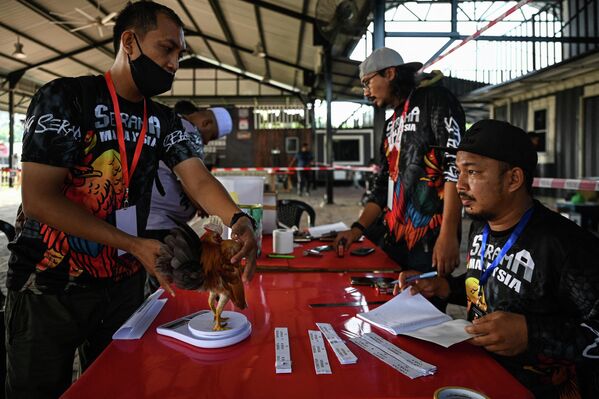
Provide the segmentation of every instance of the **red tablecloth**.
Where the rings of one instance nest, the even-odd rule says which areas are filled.
[[[219,398],[377,398],[390,397],[413,398],[431,398],[438,387],[455,385],[469,387],[482,392],[495,399],[531,398],[531,394],[481,349],[461,342],[448,349],[426,342],[407,337],[396,337],[373,327],[378,334],[423,360],[438,367],[436,375],[411,380],[350,342],[348,346],[359,359],[355,365],[340,365],[330,347],[326,344],[333,375],[315,375],[307,329],[316,329],[315,322],[330,322],[341,337],[369,331],[372,326],[353,316],[369,307],[309,307],[316,303],[334,303],[359,300],[374,301],[388,298],[367,287],[356,288],[349,285],[350,273],[258,273],[246,290],[249,308],[243,311],[252,324],[253,331],[248,339],[231,347],[218,349],[201,349],[155,333],[155,326],[207,307],[205,293],[177,291],[175,298],[171,298],[142,339],[133,341],[114,341],[66,392],[64,398],[106,399],[159,398]],[[293,372],[289,374],[275,374],[274,327],[287,327],[289,331]]]
[[[299,247],[295,248],[293,253],[294,259],[283,259],[269,258],[267,255],[272,253],[272,235],[264,235],[262,245],[262,254],[257,261],[258,269],[264,271],[278,271],[276,270],[311,272],[319,271],[334,272],[372,272],[376,271],[381,272],[398,272],[401,270],[400,266],[387,256],[383,251],[370,241],[366,239],[362,242],[357,242],[352,245],[343,258],[339,258],[335,251],[322,251],[323,257],[306,256],[302,255],[305,250],[322,245],[331,245],[334,243],[315,240],[309,243],[301,243]],[[375,252],[365,256],[356,256],[349,253],[350,251],[362,247],[368,247],[375,248]]]

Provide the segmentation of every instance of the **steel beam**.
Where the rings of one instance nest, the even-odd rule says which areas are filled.
[[[254,10],[258,29],[259,33],[260,40],[264,54],[267,55],[268,53],[267,46],[265,38],[263,26],[260,9],[257,5],[254,5]],[[271,73],[269,61],[266,57],[264,57],[265,69],[265,76],[271,79]]]
[[[27,7],[49,21],[58,22],[64,22],[61,19],[54,16],[45,8],[32,0],[16,0],[21,4]],[[74,27],[69,24],[55,24],[57,26],[90,45],[97,45],[97,42],[87,35],[79,31],[71,32]],[[98,46],[98,50],[102,52],[111,58],[114,58],[114,53],[104,47]]]
[[[314,24],[318,20],[315,18],[310,16],[305,13],[300,13],[278,5],[268,2],[260,0],[242,0],[242,1],[253,4],[262,8],[268,9],[275,12],[306,22]]]
[[[42,47],[52,51],[58,54],[64,58],[69,58],[83,66],[89,69],[95,70],[99,73],[104,73],[100,70],[94,66],[85,62],[72,57],[67,57],[67,55],[56,48],[33,37],[14,28],[7,25],[0,21],[0,27],[10,31],[15,34],[24,38]]]
[[[208,0],[213,12],[214,13],[227,40],[227,45],[231,47],[232,51],[237,63],[237,67],[244,71],[246,70],[245,65],[235,45],[235,41],[229,27],[219,2],[216,0]]]
[[[202,35],[201,37],[204,43],[210,52],[213,58],[219,62],[222,62],[212,47],[210,43],[204,35],[203,37],[203,33],[192,14],[189,11],[187,7],[182,0],[178,0],[178,3],[191,22],[194,27],[196,31]]]
[[[487,41],[499,41],[522,42],[550,42],[573,43],[596,43],[598,39],[595,37],[549,37],[527,36],[498,36],[482,35],[470,40]],[[471,36],[465,35],[461,35],[450,32],[387,32],[386,37],[401,37],[424,38],[450,38],[456,40],[465,40]]]

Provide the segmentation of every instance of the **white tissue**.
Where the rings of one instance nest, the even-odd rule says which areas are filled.
[[[291,230],[283,229],[275,229],[273,232],[273,252],[279,254],[289,254],[293,253],[293,233]]]

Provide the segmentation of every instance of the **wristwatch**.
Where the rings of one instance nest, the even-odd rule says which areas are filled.
[[[253,230],[255,231],[257,226],[256,222],[254,218],[248,214],[242,211],[239,211],[232,216],[230,225],[231,227],[242,217],[247,217],[250,221]]]
[[[354,228],[358,228],[363,234],[366,229],[362,224],[357,221],[355,221],[351,226],[350,228],[352,229]]]

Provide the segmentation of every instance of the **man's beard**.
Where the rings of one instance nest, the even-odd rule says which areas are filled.
[[[475,214],[469,212],[467,208],[465,208],[465,211],[472,220],[477,221],[486,222],[495,218],[496,216],[495,214],[488,212],[483,212]]]

